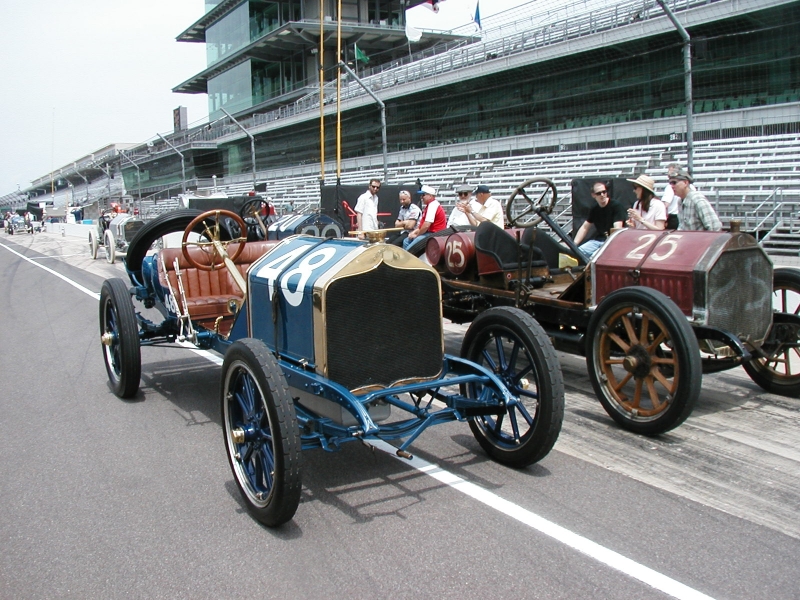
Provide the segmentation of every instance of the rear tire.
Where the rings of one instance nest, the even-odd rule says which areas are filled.
[[[97,234],[94,230],[90,230],[89,235],[89,245],[90,257],[94,260],[96,260],[98,251],[99,243],[97,238]]]
[[[145,223],[134,236],[129,245],[125,260],[126,267],[130,272],[137,273],[141,270],[142,262],[153,244],[164,235],[171,233],[183,232],[186,228],[203,211],[192,209],[181,209],[163,214]]]
[[[269,527],[277,527],[292,519],[299,504],[302,486],[301,477],[301,440],[293,402],[284,376],[277,361],[263,342],[249,337],[232,344],[225,355],[222,371],[221,408],[224,438],[230,467],[247,509],[256,520]]]
[[[786,396],[797,397],[800,393],[800,329],[791,323],[774,323],[761,349],[769,356],[764,359],[757,358],[742,366],[754,382],[768,392]],[[792,268],[780,268],[773,271],[773,312],[800,316],[800,271]]]
[[[564,413],[564,387],[558,358],[548,337],[537,321],[520,309],[508,307],[496,307],[482,312],[473,322],[466,333],[461,350],[461,356],[493,371],[504,383],[515,398],[503,415],[481,416],[470,419],[469,426],[475,438],[487,454],[496,461],[517,468],[525,467],[544,458],[554,446],[561,429]],[[475,398],[480,396],[481,388],[480,384],[466,385],[466,395]]]

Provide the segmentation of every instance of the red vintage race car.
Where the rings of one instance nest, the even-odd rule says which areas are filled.
[[[743,366],[752,379],[766,391],[793,396],[800,394],[800,270],[789,268],[774,269],[770,259],[752,236],[739,231],[719,232],[624,230],[614,232],[590,261],[550,215],[557,200],[555,184],[546,179],[532,179],[517,187],[505,205],[510,228],[504,230],[488,222],[465,230],[448,230],[428,239],[425,249],[427,260],[440,272],[443,289],[443,315],[456,322],[469,322],[486,309],[500,305],[516,306],[531,314],[542,325],[558,349],[585,356],[593,388],[607,413],[626,429],[643,434],[658,434],[676,427],[689,416],[700,394],[702,374]]]

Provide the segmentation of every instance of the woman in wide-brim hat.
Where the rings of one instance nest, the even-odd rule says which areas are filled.
[[[655,182],[650,176],[641,175],[636,179],[628,179],[633,185],[634,192],[637,196],[637,200],[632,208],[628,209],[628,226],[637,229],[664,230],[666,222],[666,208],[663,202],[655,196],[654,188]]]

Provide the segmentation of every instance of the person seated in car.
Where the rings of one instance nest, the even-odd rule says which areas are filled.
[[[444,210],[440,204],[435,198],[436,190],[430,186],[424,185],[419,189],[425,206],[421,218],[417,227],[409,233],[407,239],[403,241],[403,248],[407,250],[413,245],[421,244],[423,240],[432,234],[447,228],[446,218]]]
[[[625,207],[621,203],[610,198],[606,184],[600,181],[593,184],[592,195],[597,204],[592,207],[586,220],[575,235],[574,241],[580,251],[590,258],[598,251],[607,238],[611,229],[622,228],[627,216]],[[582,244],[593,224],[596,230],[593,238]]]
[[[456,189],[457,201],[451,212],[447,223],[447,227],[455,226],[458,227],[468,227],[471,225],[468,217],[465,211],[459,208],[459,204],[464,203],[469,203],[476,212],[481,206],[472,196],[473,186],[465,185],[461,185]]]
[[[636,180],[628,179],[633,185],[633,189],[637,199],[632,208],[628,209],[628,227],[637,229],[664,230],[667,218],[667,212],[666,207],[662,201],[654,195],[655,182],[650,176],[640,175]]]
[[[421,213],[421,208],[412,202],[411,193],[407,190],[401,190],[399,193],[400,208],[395,223],[395,228],[402,228],[403,230],[390,239],[390,243],[397,246],[401,246],[410,232],[416,229]]]
[[[459,202],[456,207],[465,213],[471,226],[477,226],[482,222],[487,221],[491,222],[501,228],[504,228],[504,219],[502,205],[498,200],[492,197],[489,187],[485,185],[479,185],[475,190],[475,198],[480,208],[476,211],[471,203],[467,202]]]

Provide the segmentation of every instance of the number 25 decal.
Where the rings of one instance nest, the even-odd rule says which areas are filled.
[[[446,257],[447,265],[451,268],[460,268],[464,266],[466,259],[462,249],[461,251],[462,242],[454,240],[448,242],[446,246]]]
[[[670,257],[677,250],[678,242],[683,236],[679,234],[669,234],[660,241],[653,252],[650,256],[653,260],[659,261],[663,261]],[[626,256],[627,259],[634,260],[640,260],[645,257],[645,248],[649,247],[657,238],[658,234],[644,234],[637,239],[641,243],[630,251]],[[662,248],[667,250],[663,252]]]

